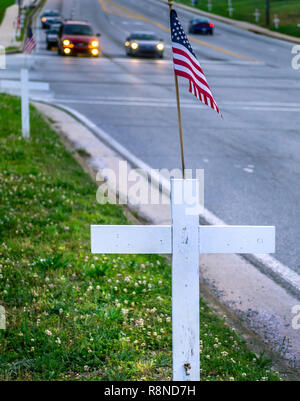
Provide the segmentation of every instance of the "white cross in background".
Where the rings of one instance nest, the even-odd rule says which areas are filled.
[[[200,301],[199,254],[248,253],[273,253],[275,249],[275,226],[199,226],[199,212],[201,208],[197,194],[199,193],[199,180],[189,179],[172,179],[171,184],[171,202],[172,224],[168,225],[131,226],[95,225],[91,226],[91,249],[93,254],[172,254],[172,338],[173,360],[173,381],[200,381],[200,352],[199,348],[200,338],[199,334],[200,322],[199,299]]]
[[[261,15],[258,9],[256,7],[255,13],[253,14],[255,17],[255,21],[258,22],[259,22],[260,16]]]
[[[208,0],[208,10],[211,11],[212,11],[212,5],[211,0]]]
[[[280,19],[279,19],[277,14],[274,14],[274,18],[273,22],[274,22],[275,29],[278,29],[279,27],[279,25]]]
[[[233,15],[234,8],[230,7],[228,8],[229,14],[229,16],[232,17]]]

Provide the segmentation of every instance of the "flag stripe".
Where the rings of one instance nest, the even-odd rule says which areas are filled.
[[[183,48],[185,47],[177,44],[172,43],[173,51],[173,57],[176,58],[180,59],[179,55],[181,55],[187,58],[192,65],[193,65],[195,69],[197,69],[200,74],[201,74],[203,79],[206,80],[205,75],[198,61],[193,55],[193,54],[186,49]]]
[[[210,95],[212,96],[212,94],[210,90],[207,86],[203,85],[202,82],[199,81],[197,77],[190,68],[186,67],[185,66],[176,64],[175,67],[175,72],[182,71],[186,73],[188,79],[192,79],[197,85],[199,87],[205,91]]]
[[[31,53],[37,45],[35,38],[33,37],[33,33],[31,27],[29,27],[27,31],[27,37],[26,42],[24,48],[24,52],[27,53]]]
[[[179,70],[183,69],[180,67],[183,67],[189,70],[190,71],[192,76],[196,76],[195,77],[200,84],[211,94],[210,88],[209,87],[206,81],[197,74],[197,73],[187,61],[174,59],[174,66],[175,70]]]

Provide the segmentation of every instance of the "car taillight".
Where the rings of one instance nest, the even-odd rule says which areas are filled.
[[[208,25],[212,28],[215,26],[213,25],[215,24],[211,23]]]

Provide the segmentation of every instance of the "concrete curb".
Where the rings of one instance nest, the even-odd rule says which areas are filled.
[[[248,22],[237,20],[232,19],[208,12],[192,7],[179,3],[173,3],[177,8],[182,9],[186,11],[192,12],[197,15],[205,16],[212,19],[228,24],[247,31],[254,33],[271,37],[277,39],[287,41],[294,43],[300,43],[300,38],[294,37],[289,35],[276,32],[270,30],[256,25]],[[157,0],[167,5],[167,0]]]
[[[135,168],[144,170],[148,176],[152,175],[152,183],[160,188],[165,195],[169,196],[170,192],[170,186],[168,181],[157,173],[153,178],[153,172],[150,166],[140,160],[129,151],[116,141],[109,135],[80,113],[70,107],[45,101],[40,99],[33,99],[36,101],[50,105],[68,113],[89,130],[115,152],[123,157]],[[284,265],[270,255],[240,255],[263,273],[274,280],[290,293],[300,300],[300,276],[287,266]],[[200,218],[201,223],[205,225],[225,225],[227,224],[204,207],[204,211]]]

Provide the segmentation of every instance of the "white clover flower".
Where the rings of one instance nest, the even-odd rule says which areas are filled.
[[[52,336],[52,332],[49,330],[45,330],[45,334],[49,336]]]

